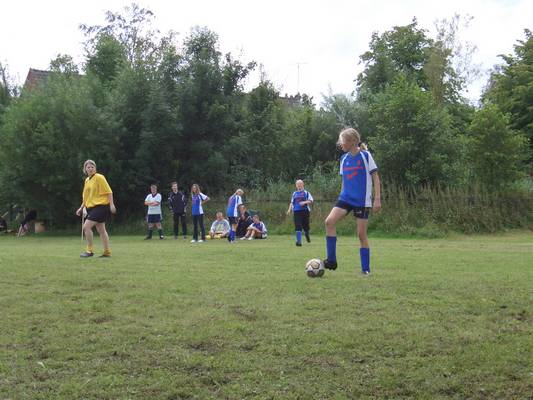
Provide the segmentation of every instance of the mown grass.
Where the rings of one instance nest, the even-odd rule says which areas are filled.
[[[326,399],[383,398],[526,399],[533,393],[533,239],[530,231],[496,236],[462,236],[434,240],[372,239],[373,274],[367,277],[357,274],[355,237],[339,237],[339,269],[320,279],[308,279],[302,270],[306,259],[324,255],[324,238],[314,236],[312,244],[296,249],[291,236],[274,236],[264,241],[240,242],[233,246],[222,240],[195,245],[183,240],[142,241],[140,237],[112,237],[113,259],[78,259],[83,248],[78,237],[0,237],[0,399]]]

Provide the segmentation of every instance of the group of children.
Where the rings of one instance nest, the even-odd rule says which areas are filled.
[[[230,243],[234,243],[237,238],[246,239],[265,239],[267,235],[267,229],[257,213],[251,219],[242,200],[243,190],[239,189],[229,198],[226,213],[227,219],[223,218],[223,212],[218,212],[207,237],[204,223],[204,214],[203,205],[211,199],[202,192],[198,184],[193,184],[191,188],[191,212],[193,223],[193,237],[190,243],[203,243],[208,236],[210,239],[219,238],[227,238]],[[168,197],[168,205],[173,217],[173,228],[174,238],[178,240],[180,225],[184,239],[187,235],[186,213],[187,197],[178,188],[177,182],[172,182],[171,191]],[[162,219],[162,197],[158,190],[157,185],[153,184],[150,187],[151,193],[146,196],[144,203],[148,208],[147,217],[148,231],[145,240],[152,239],[154,226],[158,231],[160,239],[164,239],[161,223]],[[238,235],[238,224],[245,224],[243,233]]]
[[[370,274],[370,251],[367,232],[368,220],[370,209],[377,213],[381,208],[381,185],[375,162],[355,129],[347,128],[339,133],[338,146],[345,152],[340,159],[340,174],[342,178],[342,188],[336,203],[325,220],[326,236],[326,257],[324,267],[331,270],[337,269],[336,244],[336,224],[352,211],[355,217],[360,247],[359,251],[362,274]],[[87,215],[83,227],[87,241],[87,250],[80,256],[84,258],[93,256],[93,241],[92,228],[95,227],[100,234],[104,247],[103,257],[110,257],[109,241],[105,227],[105,222],[110,213],[116,213],[111,189],[103,176],[96,173],[96,164],[91,160],[87,160],[84,164],[83,170],[86,175],[82,204],[76,213],[82,216],[83,208],[87,208]],[[247,218],[242,198],[243,190],[238,188],[228,201],[225,220],[219,211],[209,233],[210,238],[226,237],[230,243],[235,243],[238,236],[237,231],[242,218]],[[296,180],[296,189],[291,198],[287,214],[293,213],[296,239],[296,246],[302,246],[302,235],[310,243],[310,214],[313,197],[305,188],[303,180]],[[199,185],[195,184],[191,186],[191,212],[194,228],[191,242],[200,243],[206,240],[203,205],[211,199],[200,191]],[[168,204],[174,220],[174,237],[178,239],[181,224],[183,238],[187,233],[185,214],[188,199],[178,188],[177,183],[173,181],[168,199]],[[144,204],[148,207],[147,219],[148,227],[147,239],[151,239],[154,227],[158,230],[160,239],[164,238],[161,223],[162,214],[161,210],[162,196],[157,191],[157,186],[152,184],[151,193],[146,196]],[[267,228],[256,213],[246,228],[246,232],[240,239],[262,239],[267,237]]]

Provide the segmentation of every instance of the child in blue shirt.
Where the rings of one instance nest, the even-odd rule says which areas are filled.
[[[369,211],[379,212],[381,208],[381,190],[378,168],[371,155],[367,150],[365,145],[361,143],[360,135],[354,128],[347,128],[339,133],[338,144],[345,153],[340,160],[340,174],[342,178],[342,188],[337,202],[325,220],[326,232],[327,258],[324,262],[324,267],[333,270],[337,268],[336,249],[336,223],[353,211],[356,218],[358,235],[360,243],[360,255],[362,274],[370,274],[370,252],[367,231]]]
[[[246,235],[240,239],[242,240],[265,239],[267,238],[267,230],[266,226],[260,219],[259,215],[255,214],[252,219],[252,224],[248,226]]]
[[[204,225],[203,218],[204,213],[202,205],[208,201],[209,201],[209,197],[202,193],[198,184],[193,184],[191,188],[191,212],[193,219],[193,238],[190,243],[201,243],[205,241],[205,229]],[[201,235],[201,239],[198,241],[198,226],[200,227]]]
[[[297,190],[292,195],[287,215],[293,211],[294,215],[294,221],[296,237],[296,246],[302,246],[302,229],[304,232],[307,243],[310,243],[309,225],[310,219],[310,205],[314,202],[312,195],[304,189],[304,184],[303,180],[297,180],[295,184]]]
[[[231,227],[228,237],[228,241],[231,243],[235,242],[237,223],[238,225],[239,211],[239,206],[243,204],[242,200],[243,190],[238,188],[235,193],[229,198],[227,208],[227,212],[226,214]]]

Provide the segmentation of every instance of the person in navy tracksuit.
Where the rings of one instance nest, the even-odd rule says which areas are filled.
[[[353,211],[357,224],[357,228],[360,244],[360,257],[362,274],[370,274],[370,251],[367,231],[369,211],[378,212],[381,208],[381,185],[378,173],[378,168],[372,156],[361,141],[360,135],[354,128],[347,128],[340,132],[338,144],[345,153],[340,160],[340,174],[342,178],[342,188],[337,202],[325,220],[326,232],[326,243],[327,257],[324,261],[324,267],[333,270],[337,268],[336,247],[336,223]]]

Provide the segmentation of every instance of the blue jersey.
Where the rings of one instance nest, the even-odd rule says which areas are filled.
[[[302,206],[298,203],[305,201],[309,201],[307,200],[313,201],[313,197],[312,196],[308,191],[303,190],[301,191],[296,191],[292,194],[291,203],[293,206],[293,211],[299,211],[306,210],[310,211],[309,203],[303,206]]]
[[[372,207],[372,181],[371,174],[375,172],[378,168],[369,152],[362,150],[354,156],[348,152],[343,155],[340,160],[340,175],[342,175],[342,190],[338,199],[356,207]]]
[[[227,217],[238,217],[239,215],[239,205],[243,204],[242,199],[240,195],[235,194],[230,197],[228,201],[227,212]]]
[[[262,222],[257,222],[259,223],[252,223],[252,226],[259,230],[263,235],[266,235],[267,231],[266,225]]]
[[[200,192],[199,194],[192,194],[192,204],[191,211],[192,215],[199,215],[203,214],[202,202],[206,200],[208,197],[204,194]]]

